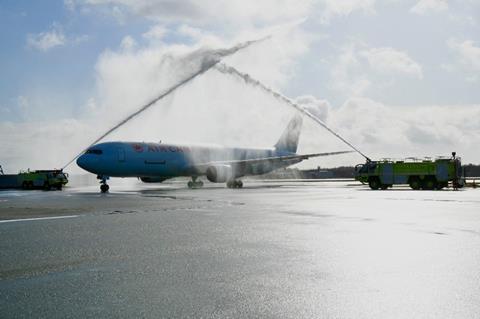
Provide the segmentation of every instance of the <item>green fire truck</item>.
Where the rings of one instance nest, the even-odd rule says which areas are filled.
[[[30,170],[16,174],[4,174],[0,168],[0,188],[13,189],[13,188],[32,189],[43,189],[47,190],[54,189],[61,190],[63,186],[68,183],[68,174],[63,172],[62,170],[40,170],[30,171]]]
[[[376,190],[380,189],[384,190],[394,185],[403,184],[408,184],[413,190],[439,190],[450,185],[454,188],[463,188],[464,180],[462,172],[461,159],[457,157],[454,151],[451,157],[441,157],[434,159],[429,158],[423,159],[408,158],[408,159],[396,161],[390,160],[372,161],[368,161],[364,164],[360,164],[355,167],[355,179],[364,184],[368,184],[372,190]]]

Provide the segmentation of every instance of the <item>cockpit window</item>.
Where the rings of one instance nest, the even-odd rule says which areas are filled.
[[[103,154],[103,151],[98,149],[90,149],[85,152],[87,154],[92,154],[99,155]]]

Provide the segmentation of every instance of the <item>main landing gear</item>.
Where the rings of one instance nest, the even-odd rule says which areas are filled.
[[[100,175],[96,178],[100,180],[100,187],[101,193],[105,193],[109,191],[109,185],[107,184],[107,180],[110,178],[107,176],[100,176]]]
[[[197,181],[197,176],[192,176],[192,180],[187,183],[189,184],[187,184],[190,189],[195,189],[202,188],[204,184],[201,180]]]
[[[240,180],[229,180],[226,184],[228,188],[242,188],[243,186],[243,182]]]

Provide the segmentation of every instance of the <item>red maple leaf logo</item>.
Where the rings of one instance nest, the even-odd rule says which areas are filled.
[[[131,144],[131,145],[134,150],[135,151],[141,153],[139,152],[143,152],[143,145],[139,144]]]

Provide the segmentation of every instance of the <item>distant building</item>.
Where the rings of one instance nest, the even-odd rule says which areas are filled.
[[[321,179],[334,178],[334,174],[333,171],[326,170],[322,170],[319,166],[317,169],[306,170],[302,170],[301,173],[302,174],[302,178],[309,179]]]

